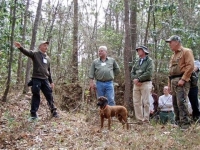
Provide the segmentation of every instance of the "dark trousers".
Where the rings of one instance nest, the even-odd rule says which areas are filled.
[[[50,86],[49,81],[46,79],[42,79],[34,78],[32,79],[33,83],[32,88],[31,87],[32,93],[31,110],[30,109],[31,114],[35,115],[38,109],[39,109],[40,99],[40,90],[42,91],[47,101],[47,103],[51,111],[52,114],[54,110],[56,110],[56,108],[55,108],[52,94],[52,90]]]
[[[198,96],[198,86],[190,88],[188,96],[189,98],[189,102],[190,100],[191,106],[193,111],[192,112],[193,119],[199,119],[200,115],[199,107]]]

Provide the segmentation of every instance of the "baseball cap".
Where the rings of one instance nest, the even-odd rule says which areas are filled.
[[[176,35],[173,35],[168,39],[164,41],[167,42],[176,41],[181,42],[181,38],[180,37]]]
[[[136,48],[136,51],[138,51],[138,49],[142,49],[146,54],[149,54],[148,48],[144,46],[140,46]]]
[[[49,46],[49,42],[47,41],[40,41],[39,47],[41,44],[48,44]]]

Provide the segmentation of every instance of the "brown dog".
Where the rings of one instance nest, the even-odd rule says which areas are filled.
[[[124,127],[125,123],[128,130],[129,128],[127,120],[128,112],[127,114],[127,109],[123,106],[118,106],[120,105],[114,106],[110,106],[108,105],[108,101],[106,97],[101,96],[101,97],[98,98],[98,101],[97,106],[100,106],[100,110],[101,124],[101,128],[103,128],[104,120],[104,118],[108,119],[108,129],[110,130],[111,121],[111,117],[115,117],[114,116],[118,118],[118,119],[122,124],[124,129]]]

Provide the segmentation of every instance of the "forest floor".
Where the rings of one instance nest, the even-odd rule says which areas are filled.
[[[43,149],[62,150],[66,149],[73,150],[85,149],[92,150],[104,150],[102,149],[111,150],[144,150],[148,149],[152,150],[159,149],[172,149],[176,150],[185,149],[197,150],[200,149],[200,125],[194,123],[189,129],[182,131],[178,128],[168,124],[164,126],[159,124],[155,124],[155,123],[139,125],[130,117],[128,121],[132,123],[129,130],[123,129],[122,125],[114,118],[112,124],[111,130],[107,130],[107,120],[105,121],[103,130],[100,130],[100,123],[99,110],[96,106],[95,102],[83,105],[81,105],[79,109],[75,109],[72,111],[63,111],[58,108],[59,118],[51,118],[46,102],[43,96],[38,112],[39,120],[35,121],[29,121],[30,95],[24,95],[17,92],[14,92],[9,95],[8,101],[4,103],[0,101],[0,149],[22,150],[29,149]]]

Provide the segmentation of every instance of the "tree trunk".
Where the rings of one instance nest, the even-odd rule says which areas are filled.
[[[35,19],[33,28],[32,33],[32,38],[31,43],[30,50],[33,50],[35,46],[37,32],[39,21],[40,16],[41,14],[42,0],[39,0],[36,14],[36,18]],[[29,90],[28,86],[27,85],[27,84],[30,79],[30,73],[31,69],[30,71],[31,65],[31,60],[32,59],[28,58],[27,66],[26,68],[26,72],[25,83],[23,93],[27,93]]]
[[[153,38],[154,40],[154,49],[153,47],[154,53],[154,57],[151,59],[155,60],[154,63],[155,68],[153,69],[156,70],[152,72],[155,72],[153,76],[154,76],[154,82],[156,89],[159,89],[159,85],[158,82],[159,84],[159,79],[157,74],[158,66],[157,54],[158,56],[157,52],[157,48],[158,42],[157,37],[157,33],[155,33]],[[153,10],[153,16],[152,14],[153,18],[153,28],[155,32],[156,30],[156,23],[155,10]],[[154,6],[156,6],[155,4]],[[152,5],[152,2],[151,3]]]
[[[23,16],[21,17],[24,17],[23,24],[22,22],[23,27],[22,34],[22,45],[26,44],[24,43],[26,34],[26,29],[27,21],[28,11],[30,2],[31,1],[27,0],[25,13],[21,15]],[[17,77],[17,84],[20,84],[23,80],[23,73],[22,69],[23,65],[22,55],[24,54],[20,53],[19,52],[18,62]]]
[[[132,60],[130,57],[129,66],[129,70],[131,73],[132,66],[135,62],[136,57],[136,53],[135,48],[136,50],[137,34],[137,0],[131,0],[131,5],[130,9],[131,13],[130,23],[131,31],[131,47],[132,51],[130,52],[130,56],[131,58],[132,56]],[[131,105],[130,109],[133,111],[134,110],[132,98],[132,91],[133,87],[132,80],[129,82],[131,83],[130,88],[130,100],[131,98],[130,107]]]
[[[154,0],[150,0],[150,2],[148,14],[147,23],[145,35],[144,40],[144,45],[147,46],[148,40],[147,42],[148,37],[148,33],[150,22],[150,18],[152,6],[152,1]]]
[[[78,80],[78,0],[74,0],[74,20],[73,35],[73,46],[72,61],[72,83],[77,82]]]
[[[6,84],[6,88],[3,95],[2,100],[4,102],[8,101],[7,100],[7,96],[10,88],[11,74],[12,67],[13,57],[13,45],[15,28],[16,16],[16,4],[17,0],[15,0],[14,3],[14,7],[11,7],[10,13],[11,11],[12,20],[10,20],[10,21],[12,25],[11,35],[10,40],[10,55],[8,65],[9,63],[8,68],[8,78]]]
[[[129,15],[129,0],[124,0],[125,14],[124,25],[125,23],[125,37],[124,54],[124,61],[125,77],[125,88],[124,99],[125,105],[128,109],[129,111],[130,109],[131,87],[132,82],[131,81],[130,75],[129,62],[131,62],[132,57],[131,52],[131,46],[130,42],[131,36],[130,32]]]
[[[52,16],[53,16],[51,20],[51,24],[50,25],[48,34],[47,39],[47,41],[50,41],[52,37],[52,32],[54,25],[54,21],[55,23],[57,13],[60,5],[60,1],[58,1],[54,11],[53,12]],[[45,34],[44,33],[44,35],[45,35]],[[44,38],[45,38],[45,37],[44,36]]]
[[[132,59],[135,60],[136,56],[136,50],[135,52],[136,47],[137,37],[137,0],[131,0],[131,9],[130,7],[131,15],[130,21],[131,31],[131,42],[132,54],[131,52],[132,56]]]

